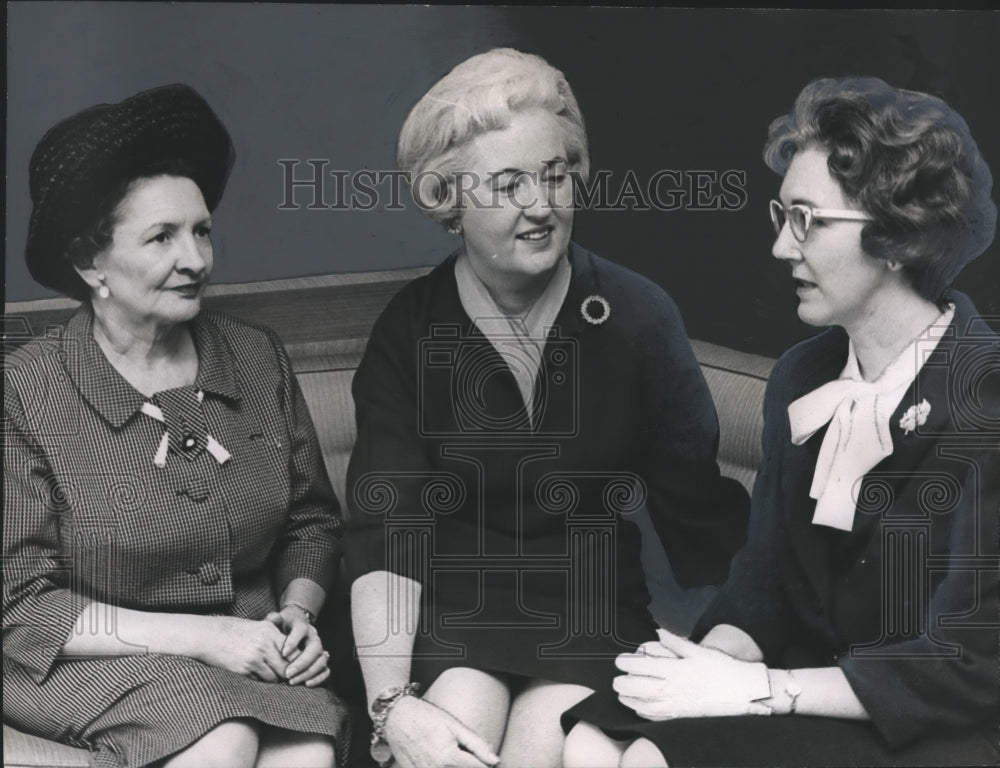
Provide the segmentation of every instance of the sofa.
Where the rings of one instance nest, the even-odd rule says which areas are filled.
[[[408,281],[427,272],[427,268],[323,276],[210,287],[205,306],[273,327],[285,342],[317,429],[326,465],[339,499],[344,499],[346,468],[356,433],[350,384],[373,323],[391,296]],[[692,344],[716,403],[721,429],[719,460],[723,473],[751,486],[760,457],[761,409],[765,384],[775,360],[692,339]],[[674,582],[668,564],[647,517],[636,517],[644,536],[643,559],[653,597],[652,613],[663,625],[680,632],[687,631],[711,593],[711,588],[682,592]],[[87,766],[89,753],[19,732],[4,723],[3,766]],[[7,304],[4,317],[4,347],[6,351],[68,318],[76,304],[65,298]]]

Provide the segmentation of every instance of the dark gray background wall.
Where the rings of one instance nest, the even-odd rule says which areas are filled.
[[[676,298],[692,336],[772,356],[813,331],[797,321],[788,271],[769,257],[772,234],[765,206],[780,184],[759,158],[768,122],[787,109],[804,83],[819,75],[874,74],[898,86],[935,92],[963,113],[993,170],[1000,174],[1000,112],[995,97],[1000,79],[1000,13],[760,11],[584,8],[525,8],[153,3],[13,3],[8,5],[8,70],[6,290],[8,302],[52,295],[29,279],[22,257],[29,210],[27,166],[32,149],[46,129],[69,114],[97,103],[118,101],[149,86],[187,82],[206,96],[233,134],[239,156],[225,198],[215,214],[216,283],[434,264],[457,242],[414,210],[404,189],[401,210],[387,210],[389,183],[374,210],[309,209],[310,190],[295,190],[297,209],[281,210],[286,193],[283,160],[299,160],[299,178],[313,173],[306,160],[327,160],[324,171],[392,170],[397,131],[412,105],[438,77],[469,55],[503,44],[539,53],[565,72],[587,117],[593,168],[609,170],[612,199],[631,170],[643,183],[659,170],[745,173],[746,202],[740,210],[585,210],[578,213],[575,237],[582,245],[651,277]],[[1000,247],[995,245],[963,273],[959,282],[985,313],[1000,315]],[[334,179],[327,177],[326,203],[337,202]]]

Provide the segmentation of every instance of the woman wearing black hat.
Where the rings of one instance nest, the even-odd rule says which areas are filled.
[[[146,91],[119,104],[98,106],[59,123],[39,143],[30,163],[32,212],[26,260],[37,281],[83,301],[58,338],[38,339],[7,357],[4,384],[4,718],[23,730],[91,750],[93,765],[240,766],[326,766],[346,754],[349,722],[342,704],[326,686],[328,657],[312,625],[338,560],[342,517],[322,463],[317,438],[284,348],[272,331],[199,309],[212,266],[211,212],[220,200],[234,156],[227,131],[200,96],[184,85]]]

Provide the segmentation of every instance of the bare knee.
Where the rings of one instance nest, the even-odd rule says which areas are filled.
[[[606,768],[618,766],[623,754],[623,745],[610,738],[599,729],[587,723],[580,722],[567,734],[563,748],[563,768]]]
[[[257,727],[253,722],[245,720],[229,720],[219,724],[190,745],[171,756],[161,763],[162,768],[252,768],[256,762],[259,744],[259,737]]]
[[[525,768],[544,768],[561,765],[565,737],[561,724],[561,715],[580,701],[593,693],[592,689],[579,685],[559,683],[543,680],[533,680],[512,702],[503,745],[500,753],[502,764],[521,766]]]
[[[443,671],[435,680],[429,688],[424,698],[450,695],[455,691],[461,691],[465,686],[486,687],[507,692],[506,684],[495,675],[471,667],[453,667]]]
[[[658,747],[651,741],[644,738],[640,738],[631,744],[625,751],[619,764],[620,768],[668,768],[668,763]]]
[[[262,736],[256,768],[333,768],[336,762],[335,742],[332,738],[325,735],[295,732],[284,729],[270,728]]]
[[[498,749],[503,737],[510,706],[510,694],[506,683],[494,675],[476,669],[464,667],[454,667],[443,672],[428,689],[424,699],[446,711],[486,740],[494,750]]]

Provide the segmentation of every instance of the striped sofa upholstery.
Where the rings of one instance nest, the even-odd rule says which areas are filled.
[[[371,326],[386,302],[403,284],[428,270],[414,269],[388,272],[339,275],[212,287],[205,305],[273,327],[285,341],[317,429],[326,464],[339,499],[343,499],[347,464],[356,434],[350,384]],[[764,387],[774,360],[695,340],[692,344],[716,403],[721,431],[719,458],[723,472],[750,487],[760,457],[761,409]],[[681,593],[671,577],[669,566],[647,518],[637,518],[645,537],[643,561],[649,575],[654,614],[661,623],[683,633],[711,594],[711,588]],[[59,767],[88,765],[87,753],[17,731],[4,723],[3,766]],[[56,299],[6,305],[4,320],[5,348],[68,317],[75,305],[68,300]]]

